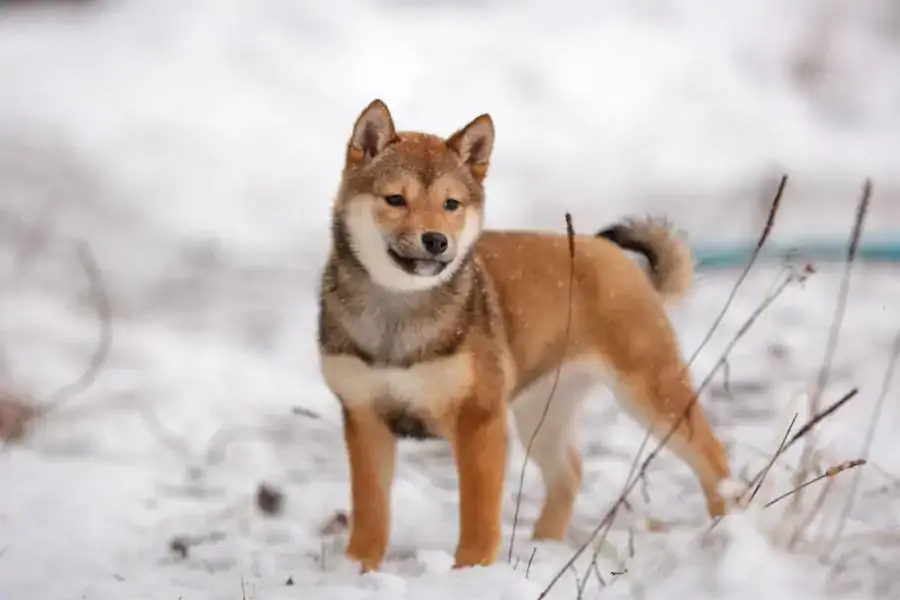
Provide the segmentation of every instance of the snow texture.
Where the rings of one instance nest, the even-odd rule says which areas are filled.
[[[43,402],[82,372],[95,350],[101,327],[77,246],[85,241],[100,270],[113,313],[110,353],[92,386],[56,407],[0,455],[0,599],[9,600],[525,599],[536,598],[603,517],[621,490],[644,433],[598,389],[581,423],[586,476],[567,543],[534,545],[528,538],[543,495],[538,474],[528,468],[513,559],[488,568],[450,571],[457,531],[456,476],[446,444],[403,443],[395,486],[391,548],[382,573],[362,576],[342,558],[349,493],[338,406],[319,376],[314,337],[317,276],[327,251],[330,208],[352,120],[373,97],[385,99],[400,127],[448,133],[484,111],[493,114],[498,136],[488,188],[489,226],[563,229],[567,209],[580,230],[594,230],[628,214],[667,214],[696,241],[755,237],[780,173],[792,175],[774,238],[813,232],[847,240],[862,179],[872,175],[876,185],[866,231],[900,231],[900,4],[892,0],[658,0],[309,2],[232,0],[123,0],[116,2],[0,2],[0,394]],[[761,505],[793,487],[803,443],[779,459],[750,509],[726,518],[710,533],[700,491],[685,466],[663,453],[617,518],[591,569],[590,550],[555,584],[547,598],[576,599],[578,580],[587,580],[583,598],[798,598],[900,598],[900,460],[894,436],[900,425],[900,380],[886,398],[865,467],[831,478],[828,498],[796,540],[792,539],[827,484],[821,482],[766,509]],[[808,419],[808,393],[823,362],[843,267],[820,264],[807,283],[790,285],[739,343],[701,400],[729,447],[738,480],[764,467],[796,412],[798,427]],[[825,404],[857,385],[861,393],[816,431],[818,470],[859,457],[900,326],[900,278],[895,267],[857,264],[854,271]],[[698,346],[730,292],[738,272],[699,273],[692,294],[671,313],[686,356]],[[756,267],[692,369],[699,382],[783,271],[777,264]],[[524,450],[513,446],[504,509],[508,541]],[[263,514],[256,497],[262,482],[283,494],[279,514]],[[858,490],[840,539],[831,541],[857,476]]]

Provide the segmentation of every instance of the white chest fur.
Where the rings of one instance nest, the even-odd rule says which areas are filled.
[[[348,409],[370,407],[377,410],[392,408],[403,408],[424,416],[439,416],[468,394],[473,382],[472,360],[470,354],[463,353],[414,364],[406,368],[371,366],[352,355],[326,355],[321,358],[323,375],[329,387]]]

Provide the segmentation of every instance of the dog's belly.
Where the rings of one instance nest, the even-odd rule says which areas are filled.
[[[377,413],[396,436],[403,438],[425,439],[439,436],[439,423],[442,416],[469,393],[473,382],[470,355],[459,354],[414,364],[408,367],[387,367],[370,365],[354,355],[342,354],[322,356],[322,372],[329,387],[347,410],[371,410]]]
[[[426,420],[417,415],[408,409],[400,406],[389,405],[378,411],[385,424],[395,437],[403,439],[426,440],[440,438],[441,436],[434,432],[433,428],[429,426]]]

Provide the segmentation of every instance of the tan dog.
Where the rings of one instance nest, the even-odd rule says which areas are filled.
[[[361,562],[364,570],[377,569],[387,552],[390,496],[397,437],[441,437],[452,443],[460,480],[460,537],[455,556],[456,567],[492,564],[501,544],[501,506],[507,454],[507,413],[511,406],[518,432],[525,445],[531,439],[548,399],[547,389],[562,359],[562,378],[530,454],[546,481],[546,501],[534,531],[534,538],[559,540],[565,535],[581,480],[581,459],[573,434],[580,403],[593,384],[604,381],[631,415],[663,436],[691,402],[694,394],[662,302],[682,296],[689,286],[693,268],[688,248],[663,224],[651,220],[626,222],[594,236],[576,236],[570,330],[566,337],[570,262],[567,236],[553,233],[482,231],[485,195],[483,186],[494,141],[492,118],[483,114],[446,139],[431,134],[397,131],[386,105],[376,99],[358,117],[347,147],[346,162],[333,214],[333,246],[323,275],[319,321],[321,364],[325,380],[342,405],[351,476],[352,514],[348,556]],[[697,474],[711,515],[723,514],[725,506],[716,486],[730,474],[726,453],[697,404],[668,444]],[[640,251],[649,258],[649,277],[621,248]]]

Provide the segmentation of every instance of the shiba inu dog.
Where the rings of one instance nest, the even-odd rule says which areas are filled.
[[[652,219],[626,221],[592,236],[575,235],[573,256],[565,234],[482,230],[486,177],[494,141],[493,120],[484,113],[447,138],[425,133],[397,131],[387,105],[376,99],[358,117],[347,145],[345,165],[333,210],[332,247],[322,279],[319,318],[320,361],[324,379],[342,405],[351,477],[352,515],[348,555],[366,570],[378,569],[388,546],[390,492],[398,438],[444,437],[452,446],[459,475],[460,538],[455,553],[456,568],[495,562],[501,541],[501,510],[507,454],[508,413],[525,445],[536,434],[530,456],[541,471],[546,489],[545,503],[532,535],[537,539],[560,540],[566,532],[581,479],[581,458],[574,436],[579,404],[595,383],[606,383],[623,407],[658,436],[665,435],[695,398],[663,302],[683,296],[690,284],[693,263],[688,248],[666,223]],[[717,485],[731,474],[727,456],[698,405],[694,405],[667,445],[696,472],[711,516],[726,512]],[[560,380],[541,427],[551,381],[560,368]],[[649,259],[646,271],[622,250],[639,251]]]

